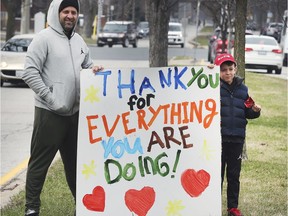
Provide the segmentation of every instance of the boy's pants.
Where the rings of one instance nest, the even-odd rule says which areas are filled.
[[[241,169],[242,156],[242,152],[244,143],[222,142],[222,157],[221,172],[222,182],[221,189],[223,184],[224,179],[225,169],[226,167],[227,187],[227,205],[228,209],[233,208],[238,208],[238,202],[240,187],[240,181],[239,181]]]
[[[61,116],[41,108],[35,107],[34,127],[32,136],[30,158],[28,165],[26,181],[26,209],[31,209],[39,211],[40,205],[40,196],[44,183],[48,169],[58,150],[59,150],[64,166],[67,183],[75,200],[76,196],[76,168],[78,121],[79,114],[78,112],[72,116]]]

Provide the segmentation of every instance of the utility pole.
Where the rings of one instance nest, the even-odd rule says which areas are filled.
[[[25,34],[29,33],[30,25],[30,0],[22,0],[21,11],[21,26],[20,30],[21,34]]]
[[[103,0],[98,0],[98,9],[97,24],[97,38],[98,38],[101,28],[101,21],[103,10]]]
[[[132,0],[132,21],[136,22],[135,21],[135,0]]]
[[[199,11],[200,13],[199,9],[200,11],[201,0],[197,0],[197,4],[196,19],[196,38],[195,36],[196,48],[198,45],[197,39],[198,35],[198,30],[199,16]],[[195,63],[197,59],[196,58],[196,49],[194,49],[194,61]]]
[[[197,5],[196,20],[196,40],[198,36],[198,30],[199,16],[201,0],[199,0],[197,1]]]

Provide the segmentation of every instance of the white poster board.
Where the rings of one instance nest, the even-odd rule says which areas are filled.
[[[198,67],[130,68],[123,68],[108,70],[94,74],[89,70],[81,70],[81,94],[78,143],[77,176],[77,201],[76,208],[78,216],[146,216],[192,216],[221,216],[221,151],[219,67],[212,69]]]

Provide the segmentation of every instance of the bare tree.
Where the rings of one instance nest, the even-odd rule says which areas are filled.
[[[234,24],[233,22],[234,18],[233,14],[235,14],[235,4],[233,0],[225,0],[215,1],[207,0],[203,0],[201,9],[208,12],[212,17],[214,22],[214,26],[216,27],[220,27],[221,31],[222,47],[222,53],[226,52],[226,48],[225,44],[228,39],[228,47],[229,49],[231,45],[230,42],[231,34],[228,35],[227,33],[232,31]]]
[[[84,37],[89,38],[91,38],[92,32],[92,26],[96,12],[98,9],[98,5],[96,0],[80,0],[80,5],[81,5],[80,9],[81,11],[79,12],[83,13],[84,18],[83,31]]]
[[[115,6],[115,10],[113,14],[113,19],[116,20],[132,20],[133,14],[133,9],[134,11],[133,4],[133,0],[110,0],[110,5],[114,5]]]
[[[164,67],[168,65],[167,55],[168,53],[168,33],[170,14],[171,9],[179,0],[147,0],[147,5],[149,5],[149,12],[148,16],[149,26],[149,40],[150,44],[149,53],[149,63],[150,67]]]

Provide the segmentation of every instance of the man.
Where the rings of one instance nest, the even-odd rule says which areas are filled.
[[[49,26],[37,34],[28,48],[23,79],[35,93],[35,114],[34,125],[31,143],[31,154],[28,166],[26,182],[26,204],[25,215],[34,216],[38,216],[40,209],[40,196],[49,166],[54,158],[57,151],[59,150],[63,162],[67,182],[75,200],[76,198],[76,168],[78,117],[80,93],[80,72],[82,68],[92,68],[94,72],[104,69],[101,67],[94,66],[89,54],[89,49],[80,35],[75,32],[75,27],[78,19],[79,9],[79,4],[78,0],[53,0],[48,11],[47,21]]]

